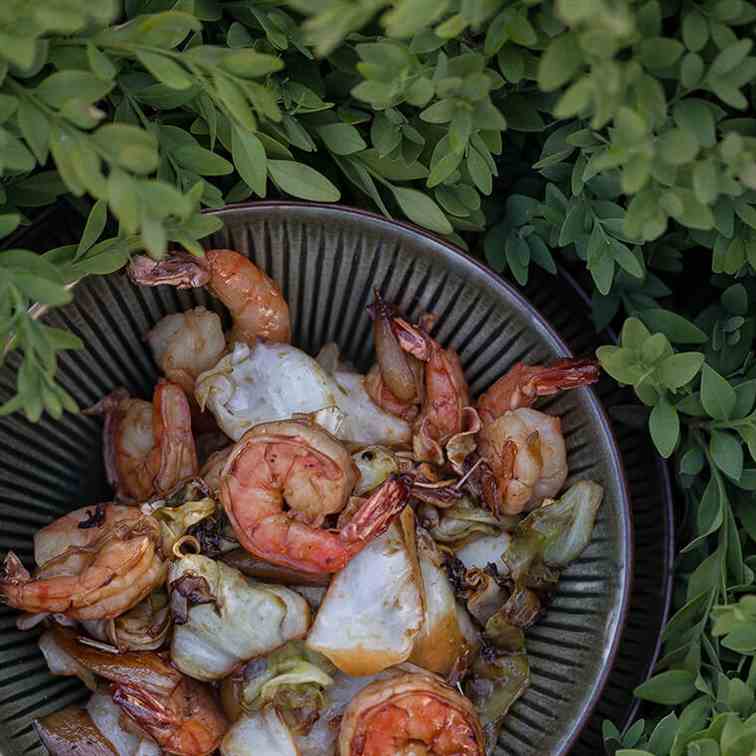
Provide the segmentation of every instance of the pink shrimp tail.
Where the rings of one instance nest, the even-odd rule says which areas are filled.
[[[104,416],[103,439],[103,455],[107,481],[112,488],[117,489],[119,478],[117,466],[117,451],[116,440],[118,432],[118,427],[121,417],[120,406],[123,401],[129,399],[129,392],[124,388],[118,388],[106,396],[94,405],[84,410],[82,414],[90,416]]]
[[[128,269],[128,275],[135,284],[146,286],[171,285],[181,289],[186,288],[198,288],[207,285],[210,280],[211,272],[209,264],[205,258],[196,257],[184,251],[174,251],[162,260],[157,261],[145,255],[137,255],[133,257]]]
[[[24,586],[32,580],[31,574],[27,570],[13,551],[9,551],[0,570],[0,596],[12,606],[21,606],[24,589]]]
[[[537,396],[544,396],[556,393],[563,390],[567,390],[592,384],[598,381],[600,377],[600,369],[597,361],[590,359],[568,359],[558,360],[539,370],[534,375],[535,388]]]
[[[359,550],[371,540],[384,532],[390,525],[393,520],[404,508],[409,497],[409,488],[405,481],[398,477],[391,477],[366,501],[354,515],[350,521],[340,532],[340,536],[343,541],[357,546]]]

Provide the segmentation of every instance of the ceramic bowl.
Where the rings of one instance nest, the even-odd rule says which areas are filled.
[[[458,351],[474,397],[519,360],[535,363],[570,354],[567,347],[541,315],[515,290],[458,249],[427,232],[362,211],[327,205],[266,202],[227,207],[217,213],[225,226],[207,245],[233,248],[247,255],[278,282],[291,308],[294,344],[314,354],[327,341],[336,341],[346,356],[364,370],[369,367],[373,350],[370,321],[365,308],[376,286],[411,318],[429,310],[438,316],[434,337]],[[514,706],[503,727],[498,753],[522,756],[548,756],[567,753],[598,699],[615,655],[627,607],[631,572],[632,536],[627,489],[618,450],[601,405],[590,388],[551,397],[540,406],[561,417],[568,450],[570,482],[587,477],[603,484],[605,497],[589,548],[564,574],[546,616],[527,635],[533,682],[525,696]],[[163,315],[201,305],[221,311],[222,307],[202,290],[178,291],[170,287],[138,288],[122,273],[82,280],[75,288],[73,302],[42,317],[50,324],[69,329],[82,339],[85,350],[62,355],[57,378],[84,408],[118,386],[125,386],[132,394],[149,397],[158,374],[143,336]],[[32,537],[36,530],[71,509],[108,498],[101,460],[101,423],[80,414],[31,424],[17,414],[0,420],[0,553],[11,548],[30,566],[33,558]],[[51,677],[36,644],[38,631],[18,632],[13,611],[0,608],[0,754],[18,756],[41,750],[31,720],[86,698],[86,691],[76,679]],[[17,361],[12,355],[0,372],[0,403],[12,394]]]

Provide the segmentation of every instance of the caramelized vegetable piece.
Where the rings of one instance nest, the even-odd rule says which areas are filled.
[[[581,481],[572,485],[557,501],[548,501],[528,515],[513,531],[511,543],[502,558],[513,580],[521,582],[532,568],[541,564],[551,567],[563,568],[579,557],[591,539],[596,517],[603,498],[603,487],[593,481]]]
[[[414,526],[401,528],[395,521],[384,534],[374,539],[333,578],[308,637],[307,645],[328,657],[341,671],[351,675],[370,675],[406,660],[409,656],[423,620],[419,570],[414,551]]]
[[[304,598],[286,587],[255,582],[229,566],[200,555],[187,555],[171,565],[169,579],[175,625],[171,648],[172,661],[181,671],[197,679],[207,681],[220,679],[231,673],[239,664],[252,658],[265,655],[290,640],[304,636],[310,624],[310,609]]]
[[[273,706],[263,710],[245,715],[233,725],[222,741],[220,749],[223,756],[289,756],[299,756],[299,751],[296,745],[292,734],[278,712]]]
[[[457,606],[455,595],[444,568],[442,556],[428,534],[421,530],[417,534],[417,549],[422,578],[422,590],[424,613],[423,625],[416,638],[409,661],[432,672],[445,676],[457,665],[459,659],[471,651],[472,646],[476,644],[476,633],[465,609]]]
[[[87,711],[77,706],[70,706],[34,721],[35,731],[51,756],[110,756],[118,753],[115,747],[97,728]]]

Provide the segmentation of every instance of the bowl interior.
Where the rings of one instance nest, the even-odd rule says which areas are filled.
[[[518,360],[537,362],[568,354],[568,350],[542,318],[515,291],[449,245],[423,232],[364,212],[335,207],[276,203],[258,203],[219,210],[225,226],[207,245],[229,247],[247,254],[279,283],[291,307],[294,344],[312,353],[328,341],[336,341],[348,358],[364,370],[370,366],[373,345],[366,307],[376,286],[412,318],[428,310],[438,315],[435,338],[458,350],[474,397]],[[581,389],[544,400],[540,407],[561,417],[568,450],[571,482],[589,477],[605,487],[605,497],[590,546],[562,576],[560,587],[545,617],[527,636],[533,683],[525,696],[513,707],[501,735],[498,753],[526,755],[566,753],[600,693],[619,639],[629,591],[631,538],[627,493],[617,449],[602,409],[591,390]],[[85,350],[61,356],[58,379],[83,408],[118,386],[124,386],[134,394],[149,397],[158,373],[142,337],[163,315],[201,305],[220,311],[222,307],[202,290],[178,291],[170,287],[136,288],[123,273],[81,281],[72,303],[44,317],[49,324],[70,329],[84,341]],[[12,548],[28,566],[33,562],[33,532],[65,512],[109,497],[102,470],[99,421],[80,415],[67,415],[58,422],[45,419],[36,426],[15,415],[0,419],[0,553]],[[42,749],[32,728],[32,720],[88,696],[77,680],[51,677],[36,644],[39,631],[17,632],[13,610],[0,608],[0,754],[15,756]],[[15,356],[0,371],[0,401],[9,398],[15,385]]]

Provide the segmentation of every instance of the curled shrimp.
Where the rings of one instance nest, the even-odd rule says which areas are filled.
[[[136,284],[153,286],[167,283],[182,288],[195,288],[206,286],[230,311],[233,321],[233,328],[230,338],[231,342],[240,341],[253,345],[257,336],[273,342],[289,342],[291,332],[288,306],[276,284],[244,255],[228,249],[214,249],[206,252],[204,257],[196,257],[181,251],[172,252],[165,259],[157,261],[145,256],[133,257],[129,270],[130,277]]]
[[[408,672],[373,682],[362,689],[345,710],[339,734],[339,756],[393,756],[397,754],[425,754],[429,756],[484,756],[484,740],[478,717],[470,701],[433,674],[418,670]]]
[[[71,631],[56,628],[53,632],[53,641],[59,649],[83,668],[109,681],[114,703],[143,731],[153,738],[166,752],[183,756],[204,756],[216,750],[228,727],[228,723],[210,688],[195,680],[182,674],[172,666],[158,652],[140,651],[112,654],[81,643]]]
[[[444,348],[421,328],[413,326],[399,318],[394,318],[394,324],[398,340],[402,349],[424,363],[424,396],[420,413],[415,422],[413,444],[417,458],[438,463],[443,463],[443,449],[449,440],[464,430],[465,411],[470,402],[468,389],[458,355],[454,350]]]
[[[397,479],[391,479],[361,505],[349,522],[342,529],[330,530],[323,527],[326,517],[342,512],[359,476],[347,449],[326,431],[303,421],[278,421],[255,426],[243,436],[229,456],[220,478],[220,497],[240,544],[250,553],[274,564],[317,573],[337,572],[374,537],[385,530],[404,505],[408,496],[407,487]]]
[[[126,502],[142,502],[152,495],[168,492],[183,480],[196,475],[198,466],[194,439],[192,435],[190,406],[185,394],[177,384],[161,380],[155,390],[152,404],[142,400],[130,398],[124,389],[118,389],[87,410],[86,414],[104,415],[103,453],[108,481],[115,490],[117,499]]]
[[[558,493],[567,477],[566,449],[559,418],[529,408],[539,397],[590,384],[598,380],[599,372],[597,364],[590,360],[563,359],[548,366],[529,366],[519,362],[478,399],[478,410],[482,425],[479,440],[480,453],[492,472],[495,484],[484,489],[485,500],[495,513],[515,514],[538,505],[544,498],[553,497]]]
[[[0,594],[9,605],[31,613],[59,613],[80,621],[114,618],[132,608],[164,581],[167,573],[167,564],[162,557],[161,529],[156,519],[141,513],[137,508],[100,503],[95,509],[83,508],[70,513],[35,533],[35,559],[39,567],[33,578],[13,552],[7,554],[0,582]]]

